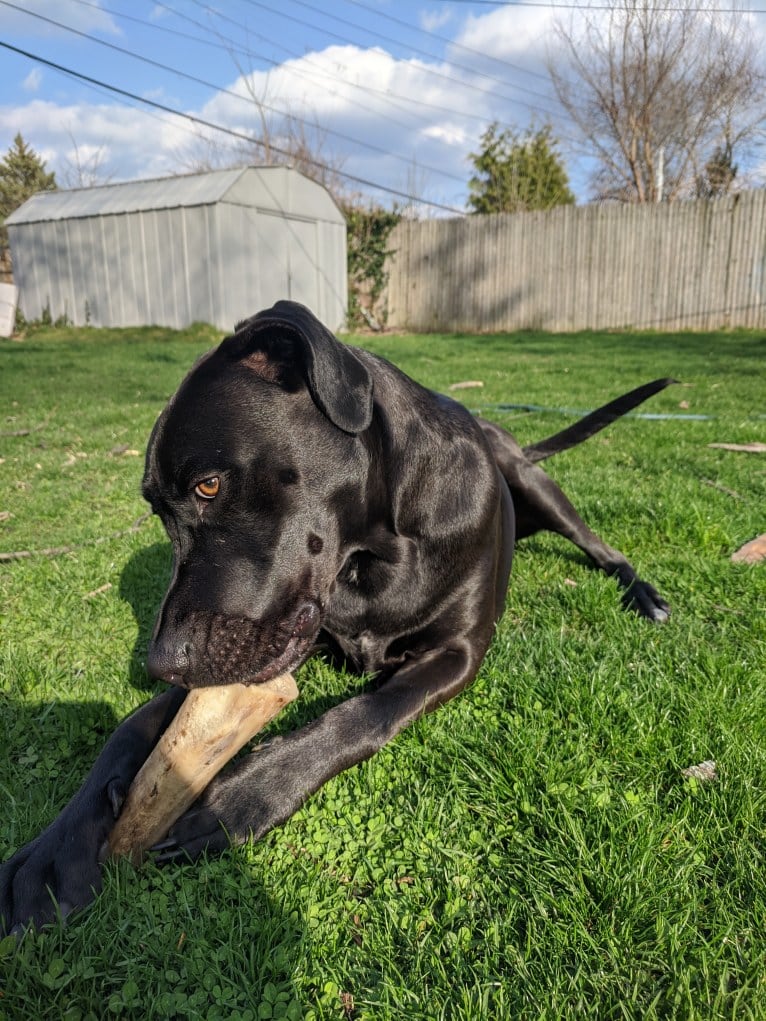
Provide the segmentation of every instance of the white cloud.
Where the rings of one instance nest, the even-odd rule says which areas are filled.
[[[421,28],[428,32],[435,32],[448,24],[452,18],[452,13],[450,9],[446,7],[442,9],[434,11],[421,11],[419,18]]]
[[[544,74],[544,67],[540,67],[540,60],[545,57],[546,46],[551,37],[553,21],[558,16],[549,8],[520,7],[516,5],[506,5],[481,16],[469,15],[461,31],[456,37],[455,42],[496,59],[518,61],[519,57],[530,63],[534,62],[540,72]]]
[[[50,101],[34,100],[22,107],[0,107],[0,138],[13,138],[19,130],[58,175],[64,173],[72,160],[73,140],[82,154],[99,151],[112,157],[103,164],[103,175],[119,179],[161,176],[179,170],[176,151],[186,144],[190,135],[174,118],[160,118],[144,111],[125,106],[72,104],[63,106]]]
[[[42,82],[42,73],[38,68],[34,68],[25,78],[22,83],[22,88],[28,92],[34,92],[38,91]]]
[[[432,125],[423,130],[422,135],[424,138],[433,139],[453,147],[464,147],[469,140],[465,128],[459,125],[445,123]]]

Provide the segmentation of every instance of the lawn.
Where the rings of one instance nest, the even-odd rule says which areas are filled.
[[[766,343],[755,333],[546,335],[533,332],[501,336],[384,336],[359,340],[437,390],[461,380],[483,380],[484,388],[457,391],[459,398],[532,443],[574,420],[556,409],[588,409],[644,381],[666,374],[682,380],[640,409],[669,417],[630,417],[547,465],[593,528],[628,556],[674,607],[670,623],[657,627],[621,610],[617,585],[590,569],[579,552],[555,536],[520,543],[504,618],[475,684],[450,705],[413,726],[376,757],[333,780],[290,821],[260,842],[193,865],[108,865],[103,895],[65,928],[0,942],[0,1019],[391,1019],[605,1019],[766,1018],[766,712],[766,565],[732,564],[730,553],[766,529],[766,456],[711,448],[710,443],[766,440]],[[71,797],[112,728],[156,689],[144,676],[145,647],[171,564],[159,522],[145,519],[139,488],[144,444],[156,415],[196,356],[217,338],[203,326],[184,331],[41,330],[0,345],[0,552],[74,547],[73,551],[0,562],[0,860],[35,835]],[[294,727],[359,683],[317,659],[298,672],[301,697],[271,727]],[[714,759],[717,780],[688,779],[682,769]],[[529,413],[510,404],[533,404],[552,410]]]

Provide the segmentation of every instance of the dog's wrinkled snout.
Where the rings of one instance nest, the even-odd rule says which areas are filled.
[[[147,658],[147,669],[151,678],[182,686],[187,686],[185,678],[190,668],[190,660],[191,646],[186,642],[171,645],[161,641],[155,641],[150,646]]]

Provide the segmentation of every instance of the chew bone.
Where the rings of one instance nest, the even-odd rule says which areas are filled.
[[[144,851],[166,835],[172,825],[193,802],[225,764],[259,731],[299,694],[292,675],[284,674],[266,683],[248,686],[240,684],[193,689],[189,692],[177,714],[139,771],[131,786],[121,813],[108,839],[107,856],[129,856],[136,865],[140,862]]]

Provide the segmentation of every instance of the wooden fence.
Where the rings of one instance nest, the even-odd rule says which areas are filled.
[[[447,220],[402,221],[391,235],[387,300],[387,326],[418,331],[501,331],[530,328],[557,331],[597,328],[701,329],[728,326],[766,327],[766,191],[760,190],[719,199],[645,206],[601,205],[562,207],[543,213],[476,215]]]

